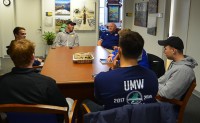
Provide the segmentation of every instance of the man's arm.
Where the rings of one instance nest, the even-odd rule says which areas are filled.
[[[190,81],[193,81],[189,79],[191,79],[190,74],[186,69],[183,69],[179,70],[181,69],[174,71],[175,72],[171,74],[169,79],[167,81],[165,80],[166,79],[163,75],[162,77],[158,79],[159,85],[159,89],[158,94],[163,97],[170,99],[175,98],[181,98],[181,97],[185,92],[189,86],[190,85]],[[166,81],[165,84],[163,81]]]
[[[49,102],[49,104],[59,106],[67,106],[68,108],[68,104],[65,98],[61,92],[59,90],[56,84],[55,80],[51,80],[53,81],[50,81],[47,89],[47,93]]]
[[[53,44],[55,46],[59,46],[59,43],[61,39],[60,34],[59,32],[56,36],[56,37]]]
[[[74,45],[75,46],[79,46],[79,38],[77,34],[76,35]]]

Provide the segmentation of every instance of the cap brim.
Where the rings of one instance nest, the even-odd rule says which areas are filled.
[[[166,40],[158,40],[158,44],[162,46],[166,46],[167,44]]]
[[[67,23],[71,25],[76,25],[76,23],[72,23],[74,22],[70,23]]]
[[[76,23],[68,23],[71,25],[76,25]]]

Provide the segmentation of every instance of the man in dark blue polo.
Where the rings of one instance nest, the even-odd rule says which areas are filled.
[[[117,31],[117,27],[116,27],[115,23],[109,23],[108,26],[108,31],[105,32],[101,34],[100,39],[97,44],[98,45],[110,50],[113,50],[118,47],[119,40],[119,36]]]

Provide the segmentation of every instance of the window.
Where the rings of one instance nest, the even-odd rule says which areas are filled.
[[[98,0],[100,1],[99,14],[99,26],[104,25],[105,25],[105,0]]]

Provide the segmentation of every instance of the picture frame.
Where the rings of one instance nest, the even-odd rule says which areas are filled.
[[[120,0],[108,0],[106,1],[110,4],[119,4]]]
[[[135,3],[135,16],[134,25],[143,27],[147,27],[148,12],[148,3],[146,2],[141,2],[139,3]]]
[[[147,28],[147,32],[148,34],[156,36],[157,28],[157,18],[156,14],[158,13],[158,0],[149,0],[148,7],[148,21],[147,25],[148,23]]]
[[[108,22],[119,22],[120,18],[120,5],[108,5]]]
[[[70,15],[70,0],[55,0],[55,15]]]
[[[96,2],[95,4],[94,0],[79,0],[79,2],[78,2],[74,0],[75,1],[71,1],[71,8],[72,12],[73,12],[71,16],[71,20],[75,23],[76,23],[76,26],[74,26],[74,30],[96,30]]]

